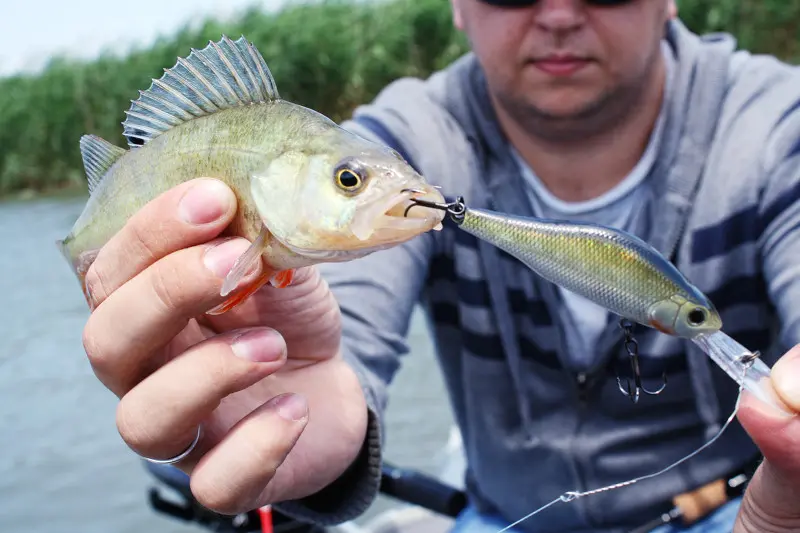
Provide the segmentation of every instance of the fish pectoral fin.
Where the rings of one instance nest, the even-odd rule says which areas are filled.
[[[229,311],[243,302],[256,292],[269,281],[272,274],[271,272],[267,272],[259,275],[259,276],[253,283],[246,287],[241,291],[229,297],[221,304],[206,312],[207,315],[219,315]]]
[[[275,273],[271,271],[264,272],[251,284],[239,292],[228,298],[221,304],[206,313],[210,315],[215,315],[222,314],[234,308],[243,302],[262,287],[268,283],[276,288],[283,288],[287,287],[292,283],[294,276],[294,269],[290,269]]]
[[[259,266],[264,249],[266,246],[269,233],[266,228],[262,228],[257,238],[239,258],[235,262],[224,281],[220,292],[221,296],[228,296],[250,272]]]
[[[275,272],[274,270],[264,269],[252,283],[235,294],[231,294],[248,274],[258,267],[262,259],[262,254],[267,244],[270,233],[266,228],[262,228],[257,238],[236,261],[223,282],[220,294],[224,297],[229,296],[224,302],[206,313],[210,315],[216,315],[224,313],[239,305],[263,286],[268,283],[277,288],[283,288],[291,284],[294,276],[294,270],[292,269]]]
[[[289,286],[292,282],[294,278],[295,269],[290,269],[288,270],[284,270],[277,273],[270,278],[270,283],[273,287],[280,288],[284,288]]]

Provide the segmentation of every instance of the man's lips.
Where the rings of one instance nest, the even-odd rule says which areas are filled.
[[[545,73],[556,76],[568,76],[588,65],[590,61],[587,59],[575,56],[549,56],[532,60],[530,63]]]

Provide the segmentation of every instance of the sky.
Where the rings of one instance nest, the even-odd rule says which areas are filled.
[[[131,46],[146,46],[160,35],[168,35],[188,22],[210,16],[227,18],[252,5],[272,10],[294,0],[139,0],[133,1],[107,0],[0,0],[0,76],[21,72],[38,71],[53,53],[60,53],[77,58],[93,58],[105,49],[124,52]]]

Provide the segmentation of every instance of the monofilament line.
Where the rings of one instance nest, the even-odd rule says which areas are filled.
[[[698,449],[667,467],[657,472],[605,487],[584,492],[574,491],[567,492],[550,502],[500,530],[496,533],[502,533],[510,529],[555,504],[559,502],[568,503],[579,498],[613,490],[634,484],[640,481],[658,476],[668,471],[682,463],[690,459],[714,443],[724,432],[733,420],[738,412],[741,399],[744,388],[745,378],[749,369],[752,364],[744,364],[743,378],[740,384],[737,399],[733,411],[726,422],[713,438]]]

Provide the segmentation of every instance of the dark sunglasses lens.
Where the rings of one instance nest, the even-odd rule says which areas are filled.
[[[539,0],[481,0],[483,3],[496,6],[507,7],[525,7],[537,4]],[[626,4],[635,0],[584,0],[585,3],[589,5],[600,6],[614,6]]]
[[[505,7],[521,7],[530,6],[536,4],[539,0],[480,0],[481,2],[489,5]]]
[[[583,0],[586,4],[598,6],[616,6],[631,3],[634,1],[632,0]]]
[[[519,7],[528,6],[536,4],[538,0],[481,0],[483,3],[496,6],[511,7]]]

